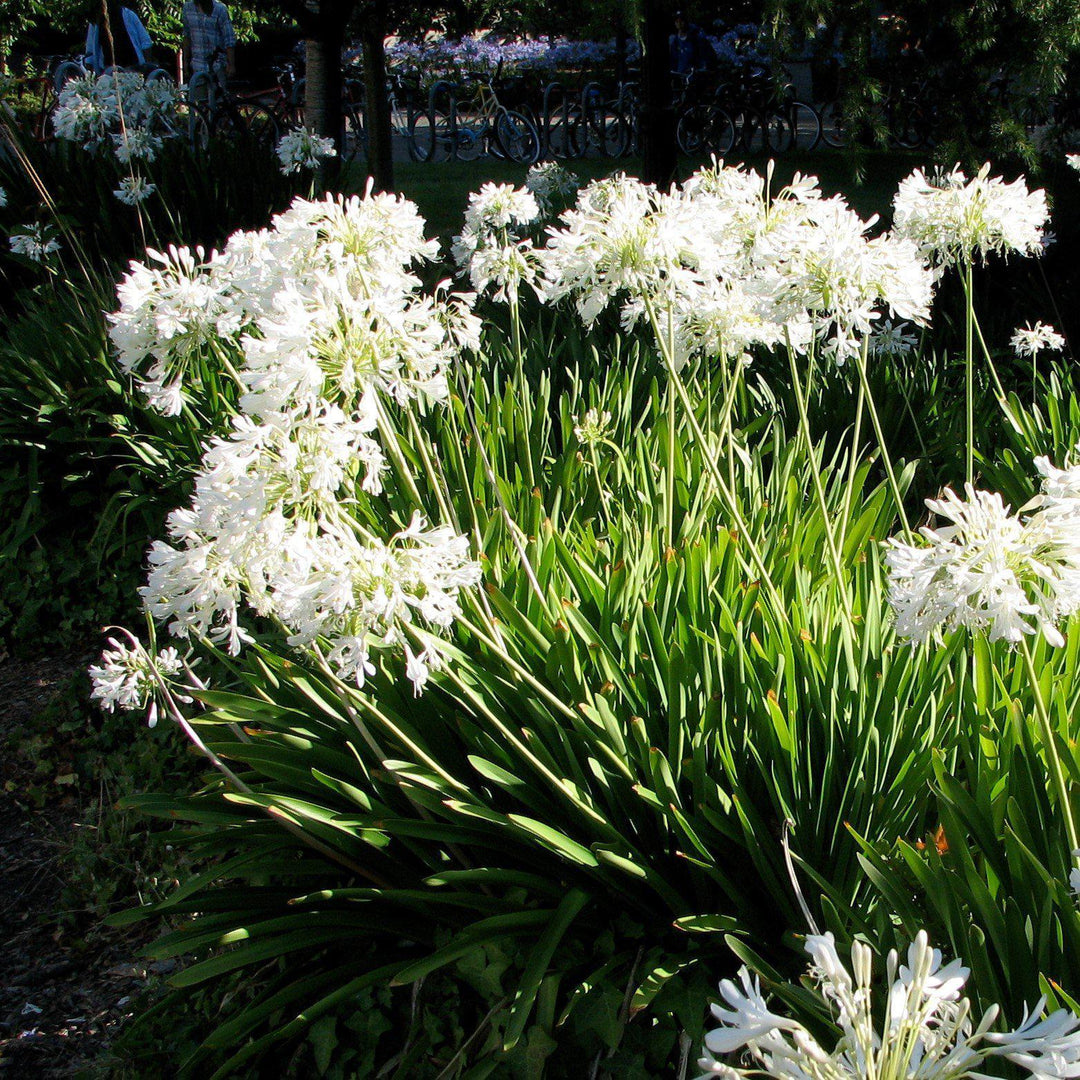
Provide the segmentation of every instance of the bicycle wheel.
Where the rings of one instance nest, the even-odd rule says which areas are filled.
[[[766,145],[769,153],[784,153],[790,150],[794,144],[794,132],[791,120],[783,113],[773,112],[766,117],[765,124]]]
[[[828,103],[823,106],[820,113],[821,139],[828,147],[839,149],[846,147],[847,143],[847,133],[841,108],[837,102],[833,101]]]
[[[589,109],[586,115],[586,131],[588,143],[588,149],[605,158],[619,157],[623,154],[628,137],[624,119],[620,113],[609,106],[604,105]]]
[[[264,105],[252,103],[238,107],[246,127],[246,138],[261,150],[275,151],[281,135],[280,125],[274,113]]]
[[[707,134],[707,144],[710,151],[718,156],[723,157],[731,153],[736,143],[736,126],[731,116],[722,108],[714,107],[711,114]]]
[[[580,105],[567,100],[553,112],[549,137],[549,148],[553,156],[558,159],[571,159],[580,158],[584,153],[584,141],[583,120]]]
[[[86,75],[86,69],[79,63],[72,60],[60,62],[53,72],[51,77],[54,94],[59,95],[68,82]]]
[[[513,111],[505,111],[500,114],[495,124],[494,141],[508,159],[521,164],[533,164],[538,160],[540,151],[540,139],[535,127],[525,116]]]
[[[792,101],[788,108],[794,148],[801,151],[811,151],[816,148],[821,139],[822,133],[821,121],[815,109],[811,106],[801,101]]]
[[[458,105],[455,112],[455,129],[453,142],[456,159],[463,161],[473,161],[483,155],[485,148],[485,138],[488,126],[487,117],[469,103],[465,102]]]
[[[367,150],[367,136],[364,120],[363,108],[358,104],[350,104],[343,107],[343,117],[341,147],[340,155],[343,163],[350,163],[359,157],[366,156]]]
[[[688,156],[696,156],[702,152],[706,144],[706,133],[709,119],[707,109],[703,106],[691,106],[678,118],[676,130],[676,140],[680,150]]]
[[[433,162],[449,159],[452,140],[450,115],[441,110],[437,110],[433,113],[419,113],[410,120],[409,137],[409,151],[414,160],[422,162]]]

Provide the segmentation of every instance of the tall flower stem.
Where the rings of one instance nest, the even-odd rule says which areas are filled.
[[[965,404],[966,426],[965,473],[967,483],[972,485],[974,478],[974,423],[973,350],[974,309],[973,296],[973,273],[971,260],[967,259],[963,267],[965,298]]]
[[[667,547],[674,548],[675,544],[674,504],[675,496],[675,448],[676,398],[675,390],[669,379],[669,384],[666,389],[667,407],[667,465],[665,471],[665,526]]]
[[[867,374],[867,349],[865,345],[857,354],[856,362],[862,386],[865,394],[866,404],[880,449],[888,480],[905,536],[905,541],[910,544],[914,544],[914,537],[905,511],[902,497],[870,387]]]
[[[849,462],[848,477],[845,493],[844,512],[842,516],[838,547],[842,553],[852,511],[852,504],[853,494],[858,468],[858,458],[861,441],[861,430],[866,398],[865,387],[860,383],[857,400],[856,414],[852,437]]]
[[[818,460],[811,435],[806,401],[803,396],[802,381],[799,373],[794,350],[788,341],[787,351],[802,432],[810,467],[814,489],[822,519],[826,545],[838,588],[843,602],[843,608],[849,619],[854,614],[846,585],[846,581],[833,533],[821,478]]]
[[[716,458],[696,416],[689,394],[676,368],[673,357],[668,350],[657,320],[654,306],[647,298],[646,310],[658,342],[668,375],[669,389],[673,387],[684,409],[686,417],[705,464],[721,497],[726,504],[741,541],[745,543],[750,555],[750,561],[774,604],[778,617],[787,619],[786,608],[756,542],[752,536],[738,507],[733,490],[729,487],[717,462]],[[749,571],[749,567],[737,547],[737,556],[744,571]]]
[[[1022,637],[1019,645],[1025,669],[1033,694],[1036,714],[1044,747],[1065,820],[1070,849],[1070,860],[1074,858],[1072,853],[1080,849],[1080,844],[1065,776],[1055,740],[1051,722],[1031,653],[1026,637]]]
[[[519,392],[525,395],[526,389],[522,343],[520,308],[516,284],[510,292],[509,307],[515,363],[515,368]],[[526,467],[528,476],[529,490],[533,489],[536,484],[531,451],[526,455]]]

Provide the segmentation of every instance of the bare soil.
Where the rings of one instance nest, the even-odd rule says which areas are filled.
[[[25,1078],[95,1077],[109,1075],[108,1052],[114,1038],[132,1014],[133,1001],[156,973],[136,958],[153,930],[143,925],[116,931],[102,926],[97,915],[89,911],[65,911],[73,846],[80,830],[96,830],[103,809],[104,791],[82,791],[74,768],[75,744],[51,743],[47,763],[37,758],[35,741],[26,735],[32,721],[48,706],[86,659],[67,656],[27,661],[5,658],[0,664],[0,940],[0,1079]]]

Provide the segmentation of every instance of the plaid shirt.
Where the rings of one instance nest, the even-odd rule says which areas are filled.
[[[182,19],[185,35],[190,43],[191,73],[207,72],[213,68],[224,68],[226,62],[225,50],[236,45],[236,39],[227,10],[221,0],[213,0],[211,14],[205,14],[201,7],[191,0],[183,6]]]

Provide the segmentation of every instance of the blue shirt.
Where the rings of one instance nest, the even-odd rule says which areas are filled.
[[[121,11],[122,21],[135,52],[139,64],[147,63],[147,54],[153,46],[151,38],[135,12],[125,6]],[[100,39],[98,23],[92,23],[88,29],[85,48],[87,67],[99,75],[105,68],[103,44]]]

